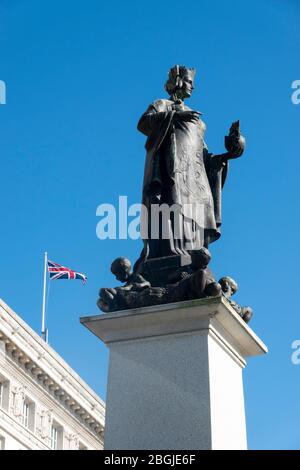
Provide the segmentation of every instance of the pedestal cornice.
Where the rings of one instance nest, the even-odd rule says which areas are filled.
[[[224,297],[215,297],[167,304],[136,309],[126,310],[92,316],[82,317],[79,321],[107,345],[111,343],[158,336],[188,333],[209,330],[209,334],[214,336],[218,340],[228,347],[233,344],[242,358],[263,354],[267,352],[267,347],[254,332],[233,309]]]

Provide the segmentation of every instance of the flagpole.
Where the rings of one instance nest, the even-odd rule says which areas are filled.
[[[47,252],[45,252],[44,255],[44,276],[43,291],[43,295],[42,314],[42,328],[41,335],[43,339],[47,342],[47,332],[45,328],[45,314],[46,298],[46,294],[47,274]]]

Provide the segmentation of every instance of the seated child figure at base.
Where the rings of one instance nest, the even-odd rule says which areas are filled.
[[[219,280],[219,284],[220,284],[222,289],[222,293],[227,299],[236,312],[241,316],[246,323],[248,323],[251,319],[253,315],[253,312],[251,307],[243,307],[231,299],[231,296],[235,294],[236,293],[238,289],[238,285],[235,280],[231,278],[228,276],[224,276]]]
[[[218,282],[216,282],[212,273],[208,266],[211,260],[211,256],[209,250],[203,246],[201,249],[192,252],[192,263],[191,268],[195,271],[191,277],[191,285],[194,292],[202,296],[214,297],[221,294],[221,287]]]
[[[131,263],[129,259],[123,257],[119,257],[114,260],[111,265],[111,271],[115,276],[118,281],[126,283],[122,286],[111,288],[101,288],[99,294],[99,298],[97,304],[100,309],[104,311],[110,311],[116,308],[117,298],[119,293],[126,291],[134,291],[139,292],[146,288],[150,288],[150,283],[144,279],[142,275],[131,272]]]

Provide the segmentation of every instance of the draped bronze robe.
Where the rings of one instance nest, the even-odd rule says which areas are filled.
[[[227,165],[221,161],[221,156],[210,154],[204,142],[205,125],[203,121],[193,122],[180,121],[174,118],[174,101],[163,99],[154,102],[141,117],[138,124],[138,130],[147,136],[146,147],[147,153],[144,174],[142,203],[147,212],[147,217],[141,217],[141,232],[144,243],[141,259],[154,258],[189,253],[193,250],[206,246],[220,237],[221,215],[221,191],[226,178],[227,170]],[[184,226],[194,233],[194,241],[186,238],[185,228],[178,239],[174,235],[174,216],[169,219],[169,235],[168,239],[159,238],[155,240],[151,238],[151,207],[152,203],[166,204],[170,207],[175,204],[179,209]],[[178,106],[183,110],[191,110],[181,101]]]

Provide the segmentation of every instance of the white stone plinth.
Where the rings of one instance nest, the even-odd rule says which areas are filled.
[[[266,353],[268,349],[232,308],[226,300],[220,297],[190,301],[123,311],[82,318],[81,322],[109,347],[110,352],[104,444],[104,449],[165,449],[169,450],[232,449],[247,449],[242,370],[246,366],[245,358]]]

